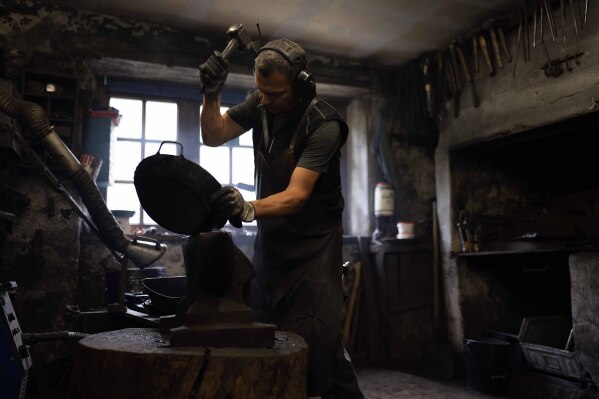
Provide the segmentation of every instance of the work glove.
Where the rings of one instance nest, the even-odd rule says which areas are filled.
[[[200,71],[201,91],[204,93],[210,94],[219,93],[226,80],[228,73],[228,68],[229,64],[227,60],[224,59],[219,51],[215,51],[208,59],[198,67]]]
[[[255,216],[255,210],[253,205],[249,202],[245,201],[241,194],[236,188],[229,186],[225,186],[220,189],[210,196],[209,199],[212,209],[212,216],[213,220],[219,220],[228,219],[233,226],[239,228],[242,226],[242,222],[250,222],[254,220]]]

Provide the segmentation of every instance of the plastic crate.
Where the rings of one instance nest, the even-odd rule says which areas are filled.
[[[530,317],[524,318],[522,324],[519,334],[519,339],[522,350],[527,363],[533,368],[549,373],[570,378],[579,379],[581,374],[580,367],[575,359],[575,352],[566,350],[566,347],[572,326],[571,320],[564,316],[546,316],[544,317]]]

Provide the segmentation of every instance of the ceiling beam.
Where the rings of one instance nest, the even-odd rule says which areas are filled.
[[[195,68],[180,67],[174,66],[170,67],[165,65],[145,62],[113,58],[101,58],[89,61],[89,63],[96,75],[101,76],[125,78],[144,80],[149,80],[200,86],[199,70]],[[348,99],[363,96],[373,91],[360,87],[345,85],[326,83],[317,83],[317,91],[320,96],[336,98],[343,98]],[[231,72],[228,76],[226,85],[231,88],[240,89],[255,89],[255,83],[253,75]]]

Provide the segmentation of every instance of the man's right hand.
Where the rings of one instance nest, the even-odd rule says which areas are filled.
[[[228,219],[233,226],[238,228],[242,227],[242,222],[250,222],[254,220],[255,216],[255,207],[249,202],[245,201],[242,195],[236,188],[229,186],[224,186],[211,195],[209,199],[212,209],[212,218],[217,221],[225,219]]]
[[[227,60],[223,59],[222,55],[219,51],[215,51],[208,59],[208,60],[199,66],[201,83],[202,85],[201,89],[202,93],[212,94],[219,93],[226,80],[228,73],[228,66],[229,64]]]

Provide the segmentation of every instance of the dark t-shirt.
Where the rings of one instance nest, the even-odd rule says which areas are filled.
[[[323,173],[327,172],[331,160],[341,145],[341,130],[337,121],[326,121],[308,137],[306,144],[298,159],[297,166]],[[249,96],[244,102],[230,108],[227,112],[228,116],[246,131],[253,128],[256,120],[261,117],[261,112],[258,106],[260,103],[257,90]],[[273,128],[268,130],[275,131],[277,126],[286,124],[291,120],[296,119],[298,115],[297,112],[303,112],[303,110],[299,110],[285,118],[274,116],[272,120]],[[282,149],[278,146],[277,137],[271,137],[272,150]]]

